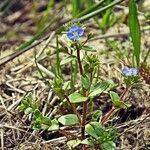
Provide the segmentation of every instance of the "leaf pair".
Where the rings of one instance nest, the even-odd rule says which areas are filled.
[[[99,122],[92,122],[88,124],[87,124],[85,128],[86,133],[92,137],[93,138],[97,140],[94,140],[96,141],[87,139],[85,140],[90,142],[86,142],[89,146],[89,144],[92,145],[90,144],[96,145],[94,144],[99,144],[100,148],[103,150],[116,150],[116,144],[111,140],[114,139],[110,136],[112,136],[109,131],[107,131],[103,128],[102,127]]]
[[[104,91],[109,87],[109,83],[105,81],[101,81],[103,82],[99,82],[91,86],[89,93],[90,94],[86,97],[84,97],[84,96],[77,92],[71,93],[73,94],[69,95],[70,102],[73,103],[79,103],[87,101],[87,100],[96,96],[100,94]],[[85,89],[88,89],[90,86],[90,82],[88,78],[86,77],[88,76],[82,76],[81,79],[82,84]]]

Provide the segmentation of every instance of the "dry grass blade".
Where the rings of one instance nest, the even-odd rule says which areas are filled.
[[[4,150],[4,131],[2,127],[3,126],[0,126],[0,130],[1,138],[1,150]]]

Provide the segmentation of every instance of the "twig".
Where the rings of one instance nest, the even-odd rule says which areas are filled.
[[[64,135],[63,137],[60,137],[46,141],[41,142],[42,144],[51,143],[62,143],[68,140],[67,139]],[[75,131],[70,131],[71,134],[76,135],[77,138],[78,134],[76,131]]]
[[[63,103],[67,101],[65,98],[59,105],[55,106],[55,107],[52,112],[48,115],[46,116],[52,117],[59,109],[63,104]],[[53,98],[56,99],[56,97]]]
[[[14,102],[14,103],[7,108],[7,111],[10,111],[18,106],[20,102],[24,99],[24,95],[23,97]]]
[[[57,138],[50,140],[41,142],[43,143],[41,144],[52,143],[57,142],[58,143],[62,143],[66,141],[68,139],[64,136],[62,137]]]
[[[10,90],[23,94],[26,92],[22,90],[17,88],[10,84],[11,83],[6,82],[6,85],[12,89]]]
[[[12,126],[5,124],[1,125],[0,126],[2,128],[8,128],[18,130],[25,133],[27,132],[27,134],[31,134],[30,135],[32,134],[30,133],[25,130]]]

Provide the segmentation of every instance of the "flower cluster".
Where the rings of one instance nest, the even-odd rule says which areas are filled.
[[[76,40],[77,42],[82,35],[83,37],[84,31],[84,29],[78,26],[76,26],[74,25],[70,27],[68,32],[67,33],[67,37],[71,40],[76,42]]]
[[[125,66],[122,71],[122,74],[127,77],[130,76],[136,76],[138,74],[138,70],[135,68],[129,68]]]

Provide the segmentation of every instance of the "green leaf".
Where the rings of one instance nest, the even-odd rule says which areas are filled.
[[[86,51],[95,52],[97,51],[92,47],[88,46],[83,46],[82,49]]]
[[[22,102],[19,107],[19,110],[22,112],[24,112],[26,108],[26,106],[22,103],[24,102]]]
[[[32,109],[33,108],[29,107],[23,112],[27,115],[30,115],[28,114],[32,113]]]
[[[54,88],[57,87],[55,88],[60,88],[63,84],[64,83],[63,79],[59,76],[58,76],[54,78],[53,83]]]
[[[66,114],[68,115],[64,115],[59,118],[58,121],[62,124],[66,126],[75,125],[75,124],[79,124],[79,120],[77,116],[78,115],[72,114]]]
[[[79,139],[74,139],[76,140],[71,140],[67,142],[68,147],[71,149],[77,147],[81,142],[81,140]]]
[[[38,122],[34,122],[33,124],[33,128],[32,126],[33,130],[39,131],[41,128],[41,124]]]
[[[70,56],[69,56],[65,58],[60,62],[60,65],[64,65],[67,64],[72,61],[76,59],[76,57]]]
[[[109,86],[106,91],[112,90],[116,88],[118,84],[114,83],[114,81],[110,79],[107,80],[107,81],[109,84]]]
[[[92,122],[88,124],[85,126],[85,132],[89,135],[95,138],[95,139],[99,139],[99,136],[102,128],[100,123],[98,122]]]
[[[97,134],[96,134],[94,129],[93,126],[92,126],[89,124],[88,123],[85,127],[85,130],[87,134],[95,138],[95,139],[99,139],[98,138]]]
[[[129,18],[128,16],[129,24],[130,33],[132,40],[133,46],[134,48],[133,55],[135,58],[137,66],[139,66],[140,62],[140,55],[141,39],[141,35],[140,26],[139,22],[138,17],[137,9],[135,0],[129,0]]]
[[[105,81],[101,81],[103,82],[99,82],[94,85],[91,87],[89,97],[93,97],[100,94],[104,91],[109,87],[109,83]]]
[[[46,125],[51,126],[51,119],[50,118],[46,116],[42,116],[42,122],[41,123]]]
[[[80,143],[82,144],[92,146],[94,146],[94,140],[90,139],[91,138],[87,138],[85,139]]]
[[[66,81],[63,85],[62,89],[65,90],[69,90],[70,89],[70,85],[71,81]]]
[[[42,118],[42,114],[41,113],[37,108],[34,112],[35,119],[36,118]]]
[[[81,78],[81,82],[83,86],[85,89],[89,89],[91,84],[91,83],[87,75],[82,75]]]
[[[70,102],[73,103],[78,103],[87,101],[88,98],[86,97],[84,97],[80,94],[76,92],[74,93],[73,93],[70,95],[69,96]]]
[[[42,130],[46,130],[50,127],[49,126],[45,124],[41,124],[41,128]]]
[[[59,129],[59,124],[58,120],[54,119],[51,121],[51,125],[48,129],[48,131],[54,131]]]
[[[93,112],[92,113],[92,121],[99,121],[97,120],[101,117],[99,116],[102,116],[102,111],[101,110],[97,110]]]
[[[32,93],[28,92],[30,93],[27,93],[23,99],[23,100],[20,105],[19,107],[20,111],[23,111],[27,114],[29,114],[29,111],[32,107],[32,112],[33,112],[38,108],[37,105],[36,101],[34,101],[32,97]]]
[[[108,141],[106,142],[105,142],[100,145],[102,150],[116,150],[116,144],[112,141]]]
[[[129,76],[124,78],[124,82],[126,85],[128,87],[135,84],[136,82],[137,84],[140,80],[140,76]]]
[[[126,109],[131,105],[124,103],[124,102],[120,100],[120,98],[118,94],[112,91],[110,91],[110,96],[114,107],[117,108],[122,108]]]

